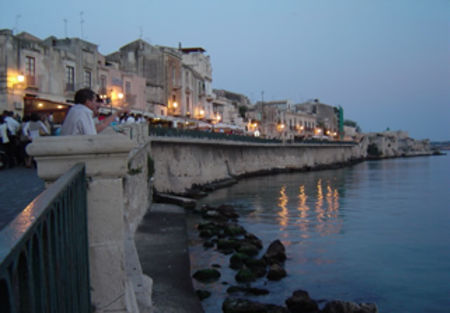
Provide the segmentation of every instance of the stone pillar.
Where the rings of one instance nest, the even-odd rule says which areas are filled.
[[[28,153],[34,157],[37,163],[39,176],[48,184],[53,182],[75,164],[81,162],[85,163],[88,182],[87,202],[88,208],[88,228],[91,293],[92,303],[95,307],[95,312],[139,312],[132,282],[127,276],[126,269],[125,251],[126,227],[124,220],[124,209],[123,178],[126,174],[128,169],[127,165],[129,152],[133,149],[134,143],[124,135],[117,134],[115,135],[41,137],[37,138],[27,148]]]

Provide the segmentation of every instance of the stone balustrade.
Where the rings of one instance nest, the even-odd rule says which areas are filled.
[[[36,138],[27,148],[28,153],[34,157],[37,163],[39,176],[49,185],[75,164],[81,162],[85,163],[88,182],[87,188],[89,253],[92,303],[96,312],[151,312],[151,279],[143,275],[134,243],[134,232],[141,218],[149,206],[150,200],[147,173],[147,155],[144,149],[140,149],[136,142],[121,134],[110,135],[43,137]],[[136,188],[140,191],[135,195]]]

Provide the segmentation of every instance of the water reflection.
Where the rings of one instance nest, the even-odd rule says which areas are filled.
[[[324,201],[322,186],[322,180],[320,179],[318,179],[316,187],[317,187],[317,195],[315,209],[317,215],[316,217],[318,222],[319,222],[318,226],[321,226],[323,221],[324,215],[323,203]]]
[[[281,210],[278,213],[279,217],[279,223],[281,227],[280,230],[285,230],[287,225],[288,225],[288,207],[287,209],[288,201],[288,197],[286,193],[286,187],[287,186],[283,185],[280,191],[280,195],[278,199],[278,205]]]
[[[299,193],[298,197],[299,201],[297,210],[299,211],[299,220],[298,222],[301,233],[300,235],[302,239],[306,239],[309,238],[308,229],[309,225],[308,212],[310,209],[308,205],[306,204],[308,197],[306,194],[305,189],[305,185],[301,185],[299,188]]]
[[[281,232],[280,236],[285,237],[289,236],[286,232],[290,221],[298,229],[298,233],[302,239],[307,239],[314,233],[324,236],[329,234],[338,233],[341,229],[341,222],[339,218],[339,202],[340,194],[337,188],[333,184],[333,180],[326,180],[318,179],[314,185],[301,184],[298,188],[298,193],[296,196],[298,200],[296,207],[293,207],[293,203],[288,201],[290,196],[291,198],[294,194],[288,190],[286,185],[280,185],[278,192],[276,218]]]

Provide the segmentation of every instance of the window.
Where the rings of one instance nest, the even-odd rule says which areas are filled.
[[[176,71],[175,67],[172,67],[172,81],[173,85],[176,85]]]
[[[72,66],[66,66],[65,76],[66,80],[66,91],[74,91],[75,89],[75,84],[74,67]]]
[[[130,95],[131,93],[131,82],[127,81],[125,83],[125,93],[126,95]]]
[[[36,82],[35,79],[35,59],[36,58],[27,56],[25,62],[25,66],[26,66],[25,70],[26,74],[26,81],[28,85],[30,85],[34,86]]]
[[[85,70],[84,73],[84,86],[88,88],[91,88],[91,84],[92,80],[91,73],[89,70]]]
[[[106,75],[101,75],[100,78],[100,86],[101,90],[104,90],[105,92],[103,93],[106,93],[106,79]]]

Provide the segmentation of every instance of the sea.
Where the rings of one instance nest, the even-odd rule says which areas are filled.
[[[240,215],[239,224],[262,240],[264,244],[262,254],[271,242],[278,239],[284,244],[288,258],[284,264],[288,276],[276,283],[262,277],[250,286],[268,289],[270,294],[262,296],[237,295],[254,301],[283,305],[288,297],[296,290],[304,290],[323,307],[327,301],[336,300],[376,303],[380,312],[399,313],[450,313],[450,155],[367,161],[341,169],[304,172],[255,177],[241,180],[233,186],[210,193],[200,204],[218,205],[225,204],[233,205]],[[234,277],[237,272],[229,268],[229,255],[224,255],[213,249],[204,248],[195,227],[200,221],[199,215],[191,214],[188,219],[191,271],[215,266],[220,267],[221,277],[216,283],[204,284],[194,281],[195,289],[209,290],[212,296],[202,301],[206,313],[221,312],[222,301],[228,296],[226,289],[232,285],[238,285]]]

